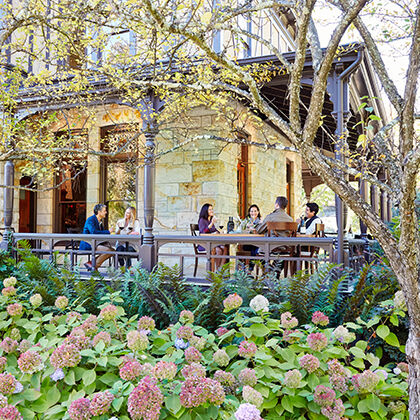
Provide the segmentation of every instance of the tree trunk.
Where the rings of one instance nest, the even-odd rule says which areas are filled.
[[[420,323],[416,324],[419,320],[412,318],[410,322],[410,330],[408,339],[406,345],[406,353],[409,366],[408,391],[409,395],[409,412],[410,420],[420,420],[420,337],[419,333],[420,327]],[[420,314],[416,317],[419,318]]]

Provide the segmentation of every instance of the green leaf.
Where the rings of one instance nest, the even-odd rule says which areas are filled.
[[[356,358],[365,359],[366,355],[365,355],[364,351],[357,347],[353,347],[349,349],[349,352],[355,356]]]
[[[369,112],[373,112],[374,108],[372,107],[366,107],[365,110]]]
[[[180,399],[178,395],[172,394],[174,395],[167,396],[165,399],[165,405],[168,410],[175,415],[176,415],[181,408],[182,406],[181,407]]]
[[[93,383],[96,379],[96,375],[95,370],[89,370],[84,373],[82,378],[83,382],[84,385],[87,386]]]
[[[19,396],[28,401],[35,401],[39,398],[41,397],[42,393],[34,389],[28,389],[23,392],[19,394]]]
[[[118,398],[114,399],[112,403],[112,407],[117,411],[119,411],[123,403],[125,398],[123,397]]]
[[[365,365],[363,359],[357,358],[350,363],[351,365],[360,369],[365,369]]]
[[[379,337],[385,340],[386,338],[390,333],[389,327],[385,325],[381,325],[377,327],[376,332]]]
[[[400,345],[399,341],[397,337],[394,333],[390,333],[385,339],[386,343],[392,346],[396,347],[400,347]]]
[[[368,119],[378,121],[382,120],[381,119],[381,118],[373,114],[369,116]]]
[[[46,396],[46,400],[48,404],[48,407],[50,407],[54,405],[59,401],[61,396],[60,391],[56,388],[58,387],[54,386],[49,388]]]
[[[289,396],[288,395],[284,395],[281,401],[281,404],[283,408],[287,411],[291,413],[293,413],[293,405]]]
[[[75,378],[75,374],[73,370],[70,370],[66,375],[64,379],[64,382],[68,385],[74,385],[76,383]]]
[[[366,399],[364,399],[359,402],[357,406],[359,412],[362,413],[368,413],[371,409],[370,404],[369,406],[369,401]]]
[[[367,136],[364,134],[360,134],[357,141],[356,147],[363,146],[361,147],[366,147],[367,143]]]
[[[105,384],[109,386],[111,386],[118,381],[119,381],[119,377],[112,373],[109,372],[101,376],[99,376],[99,380]]]
[[[200,19],[203,24],[208,24],[210,21],[212,17],[212,12],[206,12],[201,15]]]
[[[252,334],[257,337],[263,337],[269,334],[270,332],[270,331],[265,325],[261,324],[254,324],[250,326],[252,333]]]
[[[394,313],[392,316],[391,314],[390,321],[394,326],[398,326],[399,325],[399,321],[398,316],[397,317]]]

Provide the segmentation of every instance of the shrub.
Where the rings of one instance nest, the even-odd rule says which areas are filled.
[[[3,407],[17,418],[70,419],[117,418],[121,420],[136,419],[264,419],[299,418],[318,419],[347,417],[353,419],[407,419],[407,364],[386,364],[381,366],[379,357],[369,350],[370,341],[356,340],[354,332],[367,331],[383,338],[389,345],[402,347],[379,315],[366,322],[360,319],[335,328],[327,328],[325,314],[317,313],[313,321],[298,327],[290,313],[276,319],[270,312],[270,302],[257,296],[253,314],[237,305],[240,299],[234,298],[233,313],[223,314],[223,304],[218,315],[225,319],[219,336],[194,323],[189,313],[187,326],[178,321],[163,329],[155,329],[156,319],[127,316],[122,306],[123,300],[118,292],[102,297],[98,310],[103,314],[98,318],[71,303],[56,308],[54,313],[42,313],[43,303],[36,307],[23,299],[21,294],[0,297],[0,328],[3,343],[0,356],[4,361],[4,372],[0,374],[0,390],[4,396]],[[404,308],[397,296],[396,303],[392,300],[382,303],[388,318],[404,316]],[[19,313],[7,311],[11,304]]]

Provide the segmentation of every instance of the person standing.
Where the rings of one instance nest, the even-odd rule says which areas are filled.
[[[107,209],[105,204],[96,204],[94,207],[94,214],[87,219],[84,226],[82,234],[89,234],[93,235],[104,234],[110,234],[109,230],[104,229],[103,223],[106,217],[107,213]],[[85,266],[89,271],[93,269],[98,269],[103,263],[103,262],[112,257],[112,254],[100,254],[96,259],[96,264],[93,268],[92,262],[88,261]],[[102,242],[97,245],[96,250],[101,251],[115,251],[108,242]],[[81,240],[79,248],[81,250],[90,250],[92,249],[90,244]]]

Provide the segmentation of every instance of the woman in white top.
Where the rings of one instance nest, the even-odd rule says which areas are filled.
[[[136,216],[136,209],[131,206],[126,209],[125,213],[124,218],[118,220],[116,225],[115,232],[116,234],[127,235],[133,234],[134,235],[140,235],[140,223]],[[128,244],[124,245],[117,243],[116,251],[127,252],[134,252],[136,251],[134,247]],[[118,259],[120,266],[124,266],[125,260],[127,261],[127,268],[131,267],[131,258],[127,257],[119,257]]]

